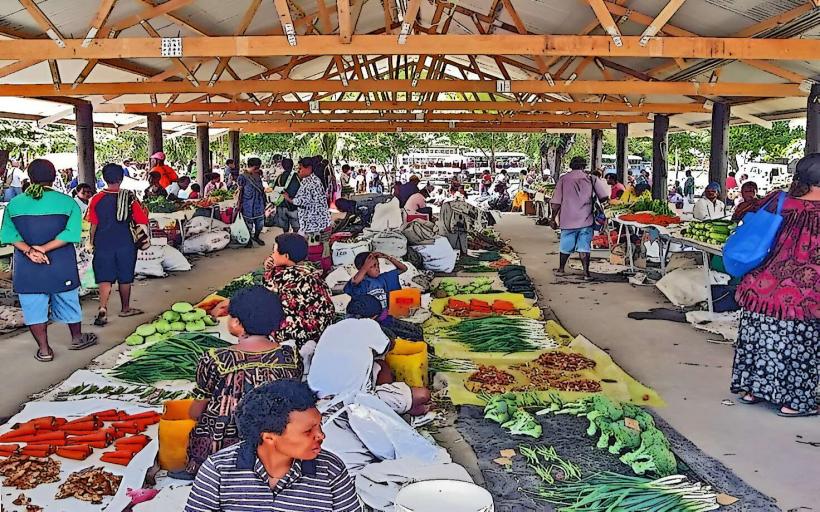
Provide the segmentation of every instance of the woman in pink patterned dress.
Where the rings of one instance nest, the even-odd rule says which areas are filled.
[[[795,178],[782,209],[783,224],[769,256],[760,267],[746,275],[738,288],[736,297],[742,308],[737,346],[733,367],[731,386],[732,392],[741,393],[740,402],[750,404],[766,401],[781,407],[777,414],[784,417],[813,416],[818,414],[816,391],[818,384],[818,356],[820,352],[820,291],[820,153],[814,153],[798,162]],[[776,191],[757,203],[755,209],[765,206],[773,212],[780,191]]]

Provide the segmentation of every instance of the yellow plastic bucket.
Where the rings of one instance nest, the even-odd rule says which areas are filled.
[[[163,415],[161,416],[158,428],[159,446],[158,460],[161,468],[168,471],[175,471],[184,469],[187,464],[187,450],[190,432],[198,422],[190,417],[190,408],[193,400],[175,400],[165,402]]]
[[[386,361],[395,375],[396,381],[403,381],[411,387],[427,387],[429,382],[428,371],[428,345],[424,342],[414,342],[401,339],[397,339],[394,348],[386,355]]]

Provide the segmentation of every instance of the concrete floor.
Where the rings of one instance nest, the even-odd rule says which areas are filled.
[[[92,323],[98,309],[98,301],[94,298],[82,299],[84,332],[96,332],[101,340],[96,346],[80,351],[67,351],[70,339],[67,328],[61,324],[52,324],[49,329],[50,342],[56,356],[52,363],[40,363],[33,358],[37,346],[26,329],[0,339],[0,371],[3,392],[0,396],[0,418],[6,418],[16,413],[29,396],[60,382],[80,368],[86,367],[94,358],[120,343],[139,325],[155,317],[176,302],[198,300],[217,289],[236,276],[261,267],[265,259],[270,253],[275,235],[282,231],[277,229],[262,236],[268,245],[251,249],[228,249],[196,259],[192,271],[179,273],[163,279],[149,279],[136,282],[132,292],[132,305],[145,311],[145,315],[120,319],[116,314],[120,307],[118,295],[113,294],[109,306],[109,324],[103,328],[94,327]]]
[[[776,499],[783,510],[820,510],[820,448],[796,442],[820,442],[820,418],[780,418],[766,405],[723,405],[724,399],[736,403],[728,388],[734,348],[707,342],[717,336],[696,330],[688,324],[649,320],[639,321],[626,318],[630,311],[647,311],[654,307],[673,307],[656,288],[617,283],[587,284],[556,284],[553,272],[558,263],[556,234],[549,227],[534,226],[534,220],[517,214],[506,214],[497,228],[504,238],[509,238],[538,288],[539,298],[571,333],[584,335],[606,351],[632,376],[657,390],[669,405],[655,411],[706,453],[719,460],[752,486]]]

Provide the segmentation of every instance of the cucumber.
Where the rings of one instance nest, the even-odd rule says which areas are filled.
[[[189,303],[185,302],[177,302],[172,307],[172,311],[179,313],[188,313],[194,310],[194,306]]]
[[[133,335],[128,336],[125,340],[126,345],[130,346],[134,346],[143,344],[145,341],[143,337],[136,334],[131,334]]]

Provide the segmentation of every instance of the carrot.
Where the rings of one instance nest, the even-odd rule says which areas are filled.
[[[160,415],[157,411],[147,411],[145,412],[127,416],[123,419],[126,421],[135,420],[147,419],[151,419],[155,418],[159,419]]]
[[[120,419],[120,411],[112,409],[110,410],[104,411],[96,414],[97,419],[104,422],[117,421]]]
[[[118,429],[114,427],[110,427],[100,430],[100,432],[102,432],[106,433],[110,435],[112,439],[120,439],[124,437],[128,433],[124,432],[123,432]]]
[[[148,444],[151,440],[151,438],[145,435],[133,435],[116,440],[114,444],[118,447],[124,445],[140,444],[144,446]]]
[[[7,445],[0,445],[0,456],[9,456],[15,453],[19,450],[19,444],[9,444]]]
[[[155,418],[156,419],[151,418],[134,420],[134,421],[140,429],[141,431],[145,430],[150,426],[159,423],[159,417]]]
[[[127,466],[131,461],[134,455],[129,452],[108,452],[103,454],[99,459],[104,462],[125,466]]]
[[[140,452],[146,446],[137,444],[129,444],[131,445],[126,444],[121,446],[116,447],[118,452],[129,453],[134,455]]]
[[[89,421],[77,422],[69,422],[61,427],[61,430],[66,431],[94,431],[102,427],[102,423],[97,420],[87,420]]]
[[[79,460],[84,460],[90,456],[93,451],[90,447],[84,447],[73,446],[69,447],[61,447],[56,449],[56,454],[61,457],[70,459]]]
[[[2,435],[0,435],[0,442],[8,441],[12,440],[16,438],[36,435],[37,429],[33,426],[25,426]]]
[[[68,444],[68,441],[64,439],[52,439],[50,440],[31,441],[27,442],[27,446],[38,446],[45,445],[60,446],[64,446]]]
[[[82,442],[74,441],[68,441],[66,447],[73,446],[87,446],[93,448],[106,448],[111,444],[106,441],[86,441]]]
[[[112,423],[112,426],[117,429],[130,434],[136,434],[145,430],[146,427],[136,422],[132,421],[124,421]]]
[[[34,446],[28,446],[20,450],[20,454],[35,457],[47,457],[55,452],[55,447],[51,445],[36,445]]]
[[[41,444],[45,441],[62,440],[66,440],[66,433],[62,431],[48,431],[42,432],[43,431],[32,434],[34,435],[21,436],[14,438],[15,442],[37,443]]]
[[[36,418],[20,424],[15,425],[13,428],[18,429],[22,427],[32,426],[39,430],[55,430],[58,426],[57,422],[58,418],[51,416],[46,417]]]
[[[68,439],[73,442],[99,441],[107,441],[111,439],[109,434],[105,432],[98,432],[90,434],[70,436]]]

